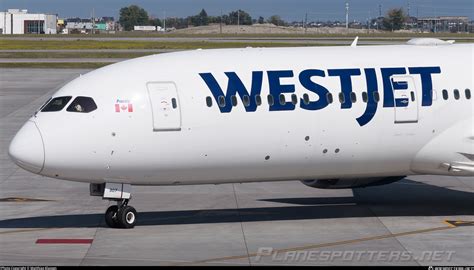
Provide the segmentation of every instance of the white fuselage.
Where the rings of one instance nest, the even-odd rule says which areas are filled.
[[[92,97],[98,108],[90,113],[69,112],[65,109],[54,112],[38,112],[20,132],[12,143],[10,154],[19,165],[41,175],[69,180],[95,183],[112,182],[148,185],[192,184],[394,176],[418,174],[474,175],[474,155],[473,98],[466,93],[474,94],[473,73],[474,45],[419,46],[393,46],[290,48],[263,48],[200,50],[157,55],[130,60],[105,67],[79,77],[56,92],[52,97],[71,96],[71,101],[78,96]],[[43,153],[41,162],[41,145],[29,146],[38,150],[37,159],[24,158],[19,146],[24,142],[20,133],[35,127],[39,130]],[[220,108],[215,80],[224,95],[236,90],[236,97],[226,96],[226,106]],[[251,91],[260,93],[261,105],[257,106]],[[333,103],[327,103],[326,89],[332,96]],[[338,95],[345,90],[347,94],[341,102]],[[269,105],[268,94],[273,95],[274,105]],[[375,103],[373,92],[378,92],[379,101]],[[449,98],[443,99],[443,90],[447,91]],[[242,90],[246,90],[250,96],[244,97]],[[279,93],[285,96],[281,105]],[[234,98],[238,105],[231,106]],[[455,88],[460,98],[455,98]],[[206,105],[210,98],[212,106]]]

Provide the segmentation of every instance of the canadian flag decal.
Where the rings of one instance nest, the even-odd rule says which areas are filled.
[[[127,100],[117,100],[117,101],[115,104],[115,112],[133,112],[133,104],[131,103]]]

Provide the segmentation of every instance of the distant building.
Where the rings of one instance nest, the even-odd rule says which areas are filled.
[[[463,16],[441,16],[437,17],[426,17],[417,19],[418,28],[424,31],[435,32],[469,32],[470,21],[469,17]]]
[[[418,28],[418,18],[410,16],[408,17],[406,17],[404,24],[406,29],[414,29]]]
[[[19,9],[9,9],[5,12],[0,12],[0,34],[33,34],[31,33],[40,34],[57,34],[57,15],[47,14],[33,14],[29,13],[26,9],[21,10]]]
[[[134,31],[155,31],[157,30],[156,26],[134,26]]]
[[[103,17],[101,18],[89,19],[75,18],[69,18],[65,19],[65,31],[62,32],[72,34],[75,33],[84,33],[101,32],[114,31],[116,27],[113,17]]]
[[[94,27],[93,23],[92,23],[91,19],[72,18],[68,18],[64,20],[65,22],[65,29],[64,33],[71,34],[87,33],[91,33]]]
[[[95,29],[103,31],[115,31],[116,29],[116,24],[114,20],[114,17],[103,17],[99,18],[96,18],[95,23]]]

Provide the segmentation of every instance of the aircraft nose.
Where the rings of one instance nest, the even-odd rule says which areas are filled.
[[[27,121],[14,137],[10,144],[9,149],[9,155],[11,158],[17,165],[26,170],[35,173],[39,173],[42,171],[44,164],[45,156],[43,139],[42,138],[39,130],[36,125],[33,121]]]

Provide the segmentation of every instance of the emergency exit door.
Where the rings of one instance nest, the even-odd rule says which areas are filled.
[[[418,106],[417,93],[415,83],[411,76],[392,76],[391,79],[394,98],[395,110],[395,123],[414,123],[418,122]]]
[[[148,91],[152,109],[153,125],[153,131],[176,131],[181,130],[181,116],[179,103],[176,85],[172,82],[152,82],[147,84]]]

